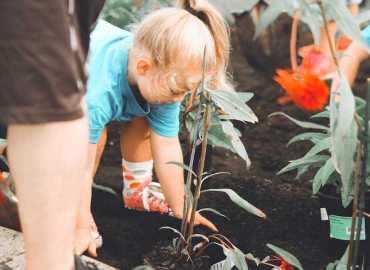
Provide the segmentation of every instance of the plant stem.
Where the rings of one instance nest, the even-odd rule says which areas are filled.
[[[193,200],[191,216],[189,225],[188,238],[188,249],[189,253],[191,252],[192,248],[191,237],[193,233],[195,217],[196,212],[201,191],[202,181],[202,177],[204,169],[208,139],[208,133],[210,118],[210,112],[211,114],[210,106],[211,105],[207,104],[206,107],[203,132],[201,148],[201,153],[200,160],[198,165],[197,180],[196,188]],[[208,93],[204,94],[208,97]]]
[[[297,70],[298,66],[297,61],[297,42],[298,28],[300,16],[300,12],[298,10],[293,17],[291,33],[290,44],[290,58],[291,66],[293,71]]]
[[[188,218],[190,214],[190,210],[194,209],[193,205],[188,205],[188,197],[187,192],[191,192],[191,185],[193,176],[191,172],[188,172],[187,177],[186,184],[186,188],[184,198],[183,216],[182,221],[181,228],[181,232],[185,239],[191,239],[191,232],[189,235],[191,224],[188,223]],[[194,131],[192,141],[192,148],[189,165],[190,170],[193,170],[195,154],[198,143],[199,134],[201,129],[201,121],[200,121],[202,113],[202,101],[200,98],[199,102],[196,115],[194,119]],[[196,90],[194,96],[200,95],[204,92],[205,86],[206,54],[206,48],[205,46],[203,55],[202,78],[201,84],[200,91]],[[180,255],[182,250],[186,246],[188,241],[186,241],[179,245],[177,250]]]
[[[330,34],[328,22],[325,10],[323,4],[321,0],[319,0],[318,3],[320,8],[321,14],[323,19],[325,32],[327,36],[330,50],[331,51],[331,55],[336,66],[338,71],[339,71],[339,62],[336,55],[336,52],[333,40],[332,39]]]
[[[362,226],[362,220],[364,215],[365,207],[366,186],[367,168],[368,146],[367,148],[368,142],[369,119],[370,97],[370,81],[368,78],[367,83],[366,105],[365,120],[363,138],[361,150],[361,176],[358,183],[359,189],[358,207],[355,209],[357,217],[357,221],[356,240],[354,244],[354,252],[352,260],[352,266],[358,264],[358,254],[360,242],[360,237]]]
[[[353,263],[353,248],[355,236],[357,220],[358,197],[358,195],[360,186],[359,184],[359,180],[361,176],[361,168],[362,150],[362,146],[361,142],[358,142],[357,147],[356,163],[355,176],[355,186],[354,191],[353,206],[352,214],[351,229],[349,247],[349,254],[347,264],[347,270],[348,270],[352,269]]]

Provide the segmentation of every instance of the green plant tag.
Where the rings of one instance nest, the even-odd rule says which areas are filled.
[[[346,217],[333,215],[329,215],[330,229],[330,238],[332,238],[342,240],[350,240],[351,231],[352,217]],[[365,225],[365,220],[363,217],[362,221],[362,225],[360,235],[360,240],[366,240]]]

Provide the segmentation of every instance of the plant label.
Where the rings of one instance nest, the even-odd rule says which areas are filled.
[[[320,208],[321,220],[323,221],[327,221],[329,219],[328,216],[326,208]]]
[[[333,215],[329,215],[330,231],[330,238],[338,239],[339,240],[350,240],[351,231],[352,217],[346,217]],[[362,219],[362,224],[360,234],[360,240],[366,240],[365,225],[365,218]]]

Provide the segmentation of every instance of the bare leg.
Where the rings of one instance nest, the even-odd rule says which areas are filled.
[[[149,126],[147,122],[144,118],[136,118],[124,126],[121,133],[121,152],[124,159],[131,162],[141,162],[145,161],[152,160],[151,146],[150,141],[150,131]]]
[[[82,189],[82,199],[80,204],[78,216],[77,220],[76,233],[76,237],[74,247],[76,254],[82,254],[86,249],[93,256],[97,256],[95,243],[92,238],[91,231],[98,229],[93,227],[95,227],[95,223],[92,217],[91,210],[92,182],[100,163],[100,161],[103,153],[107,138],[107,129],[104,129],[102,134],[97,145],[91,144],[89,145],[88,156],[88,168],[86,172],[85,178]]]
[[[19,208],[26,249],[27,270],[60,270],[73,269],[73,246],[76,218],[84,173],[86,169],[87,144],[88,140],[88,131],[86,117],[79,120],[38,125],[10,125],[8,136],[8,152],[11,172],[16,182],[17,194],[19,198]]]

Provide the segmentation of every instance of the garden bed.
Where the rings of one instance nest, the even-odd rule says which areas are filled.
[[[259,257],[271,255],[271,251],[266,248],[266,243],[271,243],[289,251],[298,257],[306,270],[316,270],[321,269],[336,258],[329,258],[323,244],[323,234],[325,230],[320,219],[319,203],[317,198],[312,197],[311,187],[309,175],[302,180],[295,180],[295,174],[275,175],[279,170],[286,165],[288,161],[302,156],[307,150],[308,145],[300,144],[286,148],[286,143],[295,135],[302,130],[298,127],[281,117],[268,118],[269,114],[276,111],[282,111],[300,119],[308,119],[310,115],[301,111],[291,104],[283,107],[276,104],[276,100],[282,93],[269,75],[257,71],[246,62],[238,41],[234,43],[234,49],[232,53],[232,68],[238,91],[253,91],[255,96],[249,104],[259,118],[259,124],[242,126],[243,139],[252,162],[252,167],[248,172],[245,168],[245,163],[231,153],[227,153],[222,149],[215,149],[213,157],[212,171],[230,171],[231,175],[219,176],[208,182],[208,186],[214,188],[230,188],[265,212],[268,216],[267,220],[262,220],[243,211],[229,201],[227,197],[221,194],[205,194],[201,200],[201,206],[216,208],[229,217],[231,222],[216,216],[209,216],[216,223],[221,233],[225,235],[245,253],[250,252]],[[130,269],[143,263],[144,257],[166,240],[171,241],[172,234],[158,229],[162,226],[179,226],[179,221],[170,217],[149,213],[141,213],[124,209],[121,199],[100,191],[93,191],[93,210],[97,223],[104,238],[104,244],[99,253],[99,259],[121,269]],[[110,136],[96,180],[100,184],[108,185],[120,193],[121,187],[121,165],[117,126],[112,125]],[[369,74],[369,69],[365,67],[364,74]],[[359,87],[364,82],[360,75]],[[272,67],[277,65],[271,62]]]

